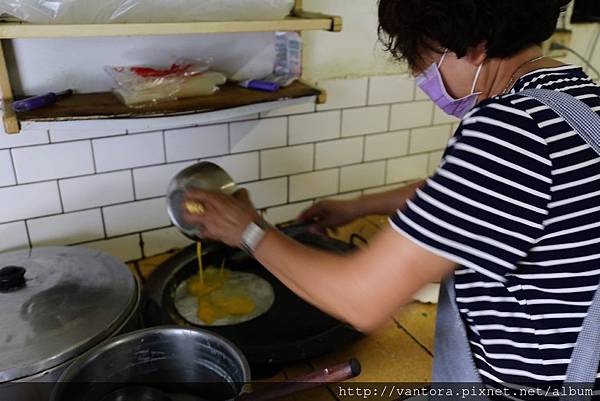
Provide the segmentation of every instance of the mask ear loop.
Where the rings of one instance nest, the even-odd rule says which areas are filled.
[[[474,94],[475,92],[476,87],[484,64],[482,63],[478,68],[476,75],[474,79],[473,86],[472,84],[471,94]]]
[[[440,68],[446,57],[449,51],[450,50],[446,49],[445,50],[438,64],[438,68]]]

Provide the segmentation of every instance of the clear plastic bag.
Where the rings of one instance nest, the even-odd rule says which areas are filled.
[[[106,72],[113,78],[117,85],[114,93],[120,98],[122,102],[131,107],[140,107],[148,104],[191,97],[204,96],[213,94],[228,80],[222,73],[210,71],[210,62],[180,59],[169,66],[155,66],[105,67]]]
[[[183,22],[226,20],[258,20],[281,19],[290,14],[294,4],[294,0],[0,0],[0,12],[10,15],[27,22],[42,24],[82,24],[107,23]]]

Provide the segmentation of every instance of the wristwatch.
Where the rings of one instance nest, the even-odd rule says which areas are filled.
[[[260,218],[255,221],[250,223],[245,229],[242,235],[241,241],[240,248],[249,255],[253,256],[254,253],[258,246],[267,234],[268,230],[274,228],[273,226],[264,220],[265,219]]]

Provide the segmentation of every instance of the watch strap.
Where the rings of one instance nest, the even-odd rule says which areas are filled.
[[[260,220],[250,223],[245,229],[242,236],[240,247],[243,251],[250,255],[253,255],[258,246],[262,241],[266,235],[268,230],[274,227],[261,218]]]

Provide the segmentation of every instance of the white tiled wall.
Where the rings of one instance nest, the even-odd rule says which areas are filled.
[[[9,150],[2,150],[0,153],[0,187],[15,185],[16,181],[13,170],[12,163],[11,155]]]
[[[94,166],[91,145],[89,141],[78,141],[59,144],[45,145],[13,149],[12,152],[16,175],[18,183],[28,183],[68,177],[77,176],[94,173]],[[69,154],[69,158],[64,156]]]
[[[314,146],[309,144],[262,151],[261,154],[261,178],[269,178],[300,173],[312,170],[314,162]]]
[[[407,181],[423,177],[435,170],[456,121],[436,112],[432,103],[421,96],[410,78],[392,75],[367,78],[330,80],[318,84],[329,92],[326,105],[301,105],[214,125],[139,133],[129,132],[125,129],[22,132],[19,136],[0,134],[0,252],[32,246],[79,244],[110,252],[124,260],[132,260],[184,246],[192,242],[171,225],[166,212],[165,194],[168,182],[180,170],[200,160],[211,160],[223,166],[239,183],[248,188],[255,203],[273,223],[291,220],[318,199],[332,197],[343,199],[394,188]]]
[[[375,107],[370,107],[343,110],[342,136],[352,136],[378,133],[387,131],[389,124],[389,106],[379,106]]]
[[[296,144],[312,142],[337,138],[340,136],[340,123],[341,125],[340,111],[331,111],[329,112],[320,112],[290,117],[289,128],[289,140],[290,144]]]
[[[230,149],[232,153],[252,151],[267,148],[279,147],[287,145],[287,123],[286,118],[272,118],[274,119],[255,120],[230,124]]]
[[[91,175],[75,178],[59,180],[59,184],[63,205],[64,212],[67,212],[98,207],[105,205],[134,201],[133,184],[131,174],[127,169],[123,171]],[[94,191],[89,191],[90,188],[94,188]]]
[[[169,131],[164,133],[164,141],[166,153],[166,158],[169,163],[228,153],[229,149],[228,138],[228,125],[213,125],[215,126],[195,127]]]
[[[317,198],[338,193],[339,189],[339,170],[333,169],[308,173],[294,176],[290,178],[290,201],[298,201],[313,198]]]

